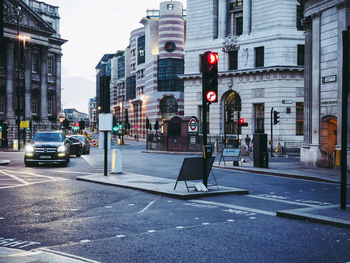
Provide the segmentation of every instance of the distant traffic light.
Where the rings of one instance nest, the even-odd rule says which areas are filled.
[[[278,124],[280,122],[279,119],[279,112],[275,111],[273,112],[274,116],[274,125]]]
[[[202,91],[203,101],[205,101],[211,103],[218,102],[218,53],[209,51],[208,51],[203,54],[202,59]]]
[[[85,121],[82,120],[79,122],[79,126],[81,130],[84,130],[85,128]]]
[[[3,129],[3,120],[0,120],[0,131],[4,130]]]

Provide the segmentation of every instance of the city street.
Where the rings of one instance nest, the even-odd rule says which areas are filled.
[[[219,169],[213,169],[219,185],[249,189],[249,195],[234,195],[211,197],[185,201],[125,188],[89,183],[76,180],[77,176],[96,174],[103,176],[103,151],[93,147],[90,154],[78,158],[72,157],[68,167],[46,166],[26,168],[23,163],[23,152],[0,152],[0,159],[11,159],[11,165],[0,167],[0,248],[7,248],[45,251],[67,256],[66,260],[80,258],[86,260],[82,262],[268,262],[350,262],[350,229],[283,218],[275,216],[277,211],[298,208],[320,208],[339,204],[339,185],[335,184],[286,178],[247,172]],[[128,144],[118,147],[123,153],[123,171],[165,178],[177,179],[183,159],[189,155],[145,153],[145,144],[141,142],[128,142]],[[0,252],[0,262],[9,262],[7,258],[2,258]]]

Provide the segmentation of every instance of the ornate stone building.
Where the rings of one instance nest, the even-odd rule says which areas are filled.
[[[342,119],[342,84],[343,74],[342,70],[343,60],[343,53],[342,32],[345,31],[350,24],[350,0],[298,0],[303,6],[305,18],[303,22],[305,33],[305,49],[306,53],[305,62],[305,126],[304,145],[301,150],[301,161],[306,164],[324,167],[332,167],[335,162],[334,158],[336,149],[340,149],[341,143]],[[350,132],[348,127],[347,139],[347,152],[348,168],[350,165]],[[348,116],[348,126],[349,128],[349,115]]]
[[[207,51],[217,52],[219,56],[218,75],[218,103],[211,104],[207,116],[210,137],[221,135],[238,136],[238,118],[244,118],[248,125],[242,128],[242,136],[251,135],[255,133],[266,133],[271,140],[271,108],[279,112],[280,121],[277,125],[273,125],[273,144],[275,149],[279,143],[288,149],[298,151],[302,145],[304,132],[303,125],[304,100],[303,96],[304,86],[303,74],[304,68],[304,33],[301,26],[302,11],[297,0],[280,1],[272,0],[221,0],[215,1],[187,0],[187,14],[184,86],[184,115],[189,116],[195,116],[202,121],[202,90],[201,67],[201,54]]]
[[[6,122],[8,126],[8,132],[7,136],[9,148],[12,147],[13,140],[22,137],[22,128],[18,137],[18,123],[23,120],[27,121],[31,121],[32,132],[38,129],[55,129],[59,127],[59,116],[61,112],[61,47],[66,41],[62,39],[57,31],[59,22],[58,7],[53,6],[34,0],[4,0],[3,13],[4,26],[3,31],[3,38],[1,38],[0,59],[0,121]],[[27,138],[31,135],[27,133]]]

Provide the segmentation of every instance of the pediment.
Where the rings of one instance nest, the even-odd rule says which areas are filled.
[[[46,22],[34,11],[27,5],[23,2],[19,0],[4,0],[3,14],[4,24],[13,25],[17,26],[18,20],[18,7],[20,7],[20,11],[19,22],[21,29],[25,28],[32,29],[50,34],[54,34],[55,30]]]

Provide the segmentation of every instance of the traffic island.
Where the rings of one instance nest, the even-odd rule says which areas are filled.
[[[144,191],[149,193],[163,195],[168,197],[186,200],[211,196],[226,195],[242,195],[249,194],[248,190],[221,186],[209,187],[207,192],[201,192],[194,190],[188,191],[185,182],[179,182],[175,191],[174,188],[176,180],[162,178],[132,173],[123,173],[121,174],[108,174],[108,176],[98,175],[77,176],[77,180],[96,183],[115,186]],[[195,189],[195,182],[189,182],[188,185],[193,189]]]
[[[6,165],[10,164],[10,160],[0,160],[0,165]]]

